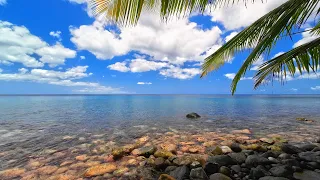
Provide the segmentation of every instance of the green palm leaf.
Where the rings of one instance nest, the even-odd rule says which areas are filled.
[[[320,62],[320,38],[319,38],[293,49],[292,50],[273,59],[268,61],[261,65],[255,77],[255,88],[256,88],[267,80],[272,79],[275,77],[281,80],[281,81],[285,80],[288,75],[295,76],[296,73],[302,74],[305,70],[308,73],[312,72],[316,73],[318,71]]]

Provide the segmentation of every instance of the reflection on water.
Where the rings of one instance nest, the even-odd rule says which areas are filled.
[[[112,147],[127,144],[144,136],[156,139],[165,134],[173,133],[178,137],[189,135],[209,136],[208,133],[214,132],[222,135],[236,129],[242,129],[249,128],[253,133],[249,138],[261,137],[270,134],[279,134],[292,141],[308,141],[319,135],[320,125],[320,116],[318,112],[320,105],[320,96],[238,96],[234,97],[228,96],[196,95],[190,96],[182,95],[170,96],[134,95],[122,96],[24,96],[0,97],[0,170],[16,167],[24,167],[34,161],[41,161],[41,167],[45,165],[58,166],[68,159],[73,161],[79,155],[86,154],[91,161],[103,161],[102,157],[110,153]],[[191,112],[197,112],[203,117],[199,120],[187,120],[184,115]],[[312,123],[300,122],[295,119],[298,117],[304,117],[316,121]]]

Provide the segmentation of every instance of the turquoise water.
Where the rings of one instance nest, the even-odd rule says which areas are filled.
[[[71,136],[89,138],[93,135],[104,134],[106,139],[111,139],[119,143],[125,143],[147,134],[172,132],[188,132],[197,133],[215,131],[230,131],[234,129],[241,129],[248,128],[256,134],[271,133],[287,133],[292,132],[296,135],[304,135],[311,138],[320,134],[320,116],[319,112],[320,104],[320,96],[311,95],[261,96],[241,96],[207,95],[109,95],[105,96],[0,96],[0,152],[9,152],[7,156],[0,157],[0,163],[3,169],[20,165],[27,161],[26,157],[47,149],[64,149],[77,145],[75,141],[64,142],[60,137]],[[197,121],[186,119],[185,115],[191,112],[196,112],[203,117]],[[303,117],[314,120],[313,124],[297,122],[296,117]],[[12,158],[16,160],[11,162]]]

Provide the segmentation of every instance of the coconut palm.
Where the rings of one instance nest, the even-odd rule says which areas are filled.
[[[231,88],[232,94],[234,94],[238,83],[250,67],[256,61],[263,55],[268,55],[277,42],[282,39],[303,32],[302,29],[312,17],[316,25],[306,30],[315,35],[320,35],[320,24],[318,16],[320,12],[320,0],[289,0],[259,19],[239,33],[206,59],[202,67],[202,78],[210,72],[218,69],[224,64],[226,59],[230,59],[238,53],[242,52],[249,49],[250,53],[237,73],[232,82]],[[121,25],[134,25],[138,22],[142,9],[148,9],[152,10],[160,8],[160,15],[165,22],[172,17],[180,17],[187,16],[194,12],[204,13],[206,9],[222,8],[229,5],[242,1],[245,3],[253,3],[258,0],[91,0],[91,7],[95,15],[105,15],[106,18]],[[255,88],[264,83],[268,82],[274,78],[284,81],[287,76],[293,76],[299,73],[317,73],[320,62],[320,38],[317,38],[312,41],[297,47],[279,56],[267,61],[260,66],[255,76]]]

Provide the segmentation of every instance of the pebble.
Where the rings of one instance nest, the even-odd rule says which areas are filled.
[[[103,165],[99,165],[91,167],[87,169],[84,175],[86,177],[91,177],[105,174],[106,173],[110,173],[114,172],[117,168],[116,165],[112,164],[101,164]]]

